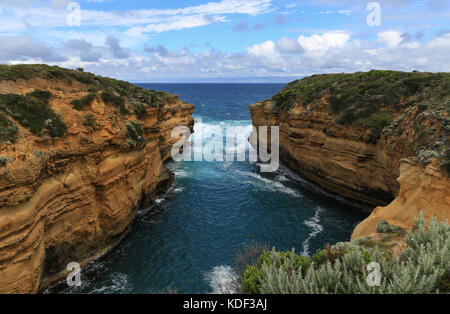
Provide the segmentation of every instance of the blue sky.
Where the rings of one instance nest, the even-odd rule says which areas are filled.
[[[61,0],[0,0],[0,62],[9,64],[26,63],[46,63],[69,67],[82,67],[94,73],[137,82],[224,82],[237,81],[260,82],[286,82],[296,78],[317,73],[366,71],[372,69],[384,69],[434,71],[450,71],[450,5],[448,0],[385,0],[376,2],[380,10],[380,25],[368,25],[367,16],[377,13],[367,9],[369,1],[301,0],[211,0],[207,1],[187,0],[146,1],[90,0],[79,1]],[[73,22],[76,16],[80,16],[80,26]]]

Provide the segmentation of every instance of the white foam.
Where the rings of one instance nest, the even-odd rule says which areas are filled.
[[[115,273],[111,276],[112,278],[112,284],[110,285],[106,285],[99,288],[95,289],[91,292],[92,294],[111,293],[115,293],[126,292],[127,290],[128,282],[128,278],[126,274],[120,273]]]
[[[323,231],[323,227],[320,223],[320,216],[319,216],[323,209],[319,206],[317,206],[314,216],[307,220],[303,222],[304,224],[312,229],[307,238],[307,239],[304,240],[303,245],[303,252],[302,254],[306,256],[310,256],[309,247],[310,241]]]
[[[229,121],[211,122],[197,121],[194,127],[194,132],[188,141],[191,146],[190,151],[196,156],[200,156],[204,153],[203,149],[207,144],[209,150],[216,141],[221,142],[225,151],[227,156],[234,156],[233,161],[238,156],[244,155],[249,148],[248,138],[252,132],[253,128],[251,121],[237,121],[231,120]],[[223,155],[221,151],[219,155]],[[225,155],[223,159],[227,158]]]
[[[209,272],[204,276],[210,285],[213,291],[212,294],[231,294],[236,293],[233,286],[233,283],[236,279],[236,275],[234,271],[230,266],[226,265],[221,265],[215,267]]]
[[[292,195],[297,197],[301,197],[301,194],[297,191],[288,187],[287,187],[280,182],[262,177],[262,176],[256,173],[249,172],[245,171],[237,171],[239,174],[256,179],[261,182],[265,183],[262,187],[271,191],[280,192]]]

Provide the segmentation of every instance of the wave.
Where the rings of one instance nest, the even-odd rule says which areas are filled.
[[[110,285],[106,285],[99,288],[93,289],[90,293],[94,294],[113,293],[124,293],[128,291],[129,290],[129,286],[128,279],[127,275],[122,273],[115,273],[111,276],[112,278],[111,279],[112,283]]]
[[[205,278],[208,282],[212,289],[212,294],[231,294],[236,293],[235,288],[234,290],[233,284],[236,280],[237,276],[233,269],[227,265],[221,265],[213,268],[210,272],[206,273]]]
[[[222,144],[223,152],[219,152],[224,159],[228,156],[233,156],[233,160],[235,160],[237,156],[244,156],[250,147],[250,145],[247,140],[253,130],[252,121],[244,120],[213,121],[198,119],[197,120],[194,126],[194,132],[189,139],[191,157],[193,156],[201,156],[205,159],[204,153],[206,147],[209,151],[213,150],[214,146]],[[226,156],[222,156],[225,152]],[[193,157],[192,160],[196,160]]]
[[[309,258],[310,254],[309,249],[310,241],[323,231],[323,227],[320,223],[320,213],[322,212],[322,208],[319,206],[317,206],[316,209],[314,216],[309,219],[304,221],[303,224],[307,226],[312,229],[307,238],[304,240],[303,245],[303,250],[302,255],[308,256]]]
[[[292,195],[298,197],[302,197],[302,196],[299,191],[293,189],[285,186],[285,185],[280,182],[276,180],[277,178],[274,180],[262,177],[262,176],[256,173],[245,171],[235,171],[241,175],[249,177],[256,179],[261,182],[265,183],[263,187],[271,191],[276,192],[280,192]]]

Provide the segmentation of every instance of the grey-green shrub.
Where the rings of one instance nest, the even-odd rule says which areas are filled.
[[[265,262],[260,266],[261,273],[252,268],[251,273],[259,276],[256,285],[244,281],[250,277],[243,276],[243,293],[291,294],[304,293],[312,294],[319,293],[387,293],[391,294],[406,293],[426,293],[447,292],[450,264],[449,242],[450,230],[448,222],[438,224],[434,217],[431,221],[427,232],[425,228],[425,221],[422,215],[415,222],[416,230],[410,229],[405,240],[407,247],[398,258],[388,251],[383,251],[377,247],[363,249],[352,243],[339,243],[327,250],[316,253],[324,257],[311,258],[310,266],[304,262],[301,267],[296,266],[295,254],[283,255],[273,250],[270,254],[270,262]],[[381,281],[379,286],[370,286],[365,282],[372,270],[368,271],[367,266],[371,261],[380,264],[381,274]],[[252,286],[252,291],[246,290],[246,286]]]

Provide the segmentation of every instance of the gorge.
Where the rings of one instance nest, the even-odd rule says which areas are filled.
[[[381,219],[408,229],[420,211],[428,218],[436,215],[441,222],[449,217],[450,204],[448,175],[449,89],[449,74],[407,73],[386,71],[314,76],[284,85],[276,84],[137,84],[141,87],[79,71],[37,65],[0,67],[0,157],[0,292],[78,292],[99,293],[164,291],[169,287],[192,293],[217,292],[220,284],[230,273],[234,253],[253,240],[284,250],[294,248],[307,257],[326,244],[363,238],[374,234]],[[259,173],[257,164],[245,162],[170,162],[171,132],[173,127],[183,125],[195,130],[193,117],[203,120],[204,127],[232,127],[249,137],[253,125],[280,126],[280,158],[285,167],[272,174]],[[65,276],[67,263],[77,260],[85,270],[81,289],[69,288],[63,282],[55,289],[50,286]],[[21,105],[32,111],[39,123],[30,123]],[[237,143],[236,149],[248,151],[248,143]],[[373,210],[368,218],[360,206]]]

